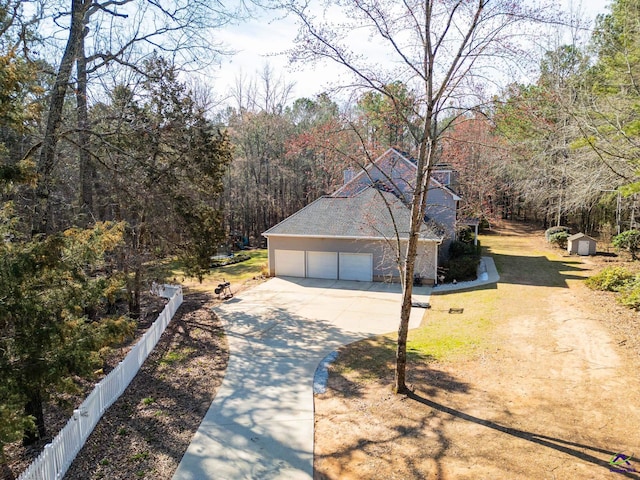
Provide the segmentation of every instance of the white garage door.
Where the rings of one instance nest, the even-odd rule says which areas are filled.
[[[339,255],[339,278],[343,280],[373,281],[373,261],[372,254],[354,253],[341,253]]]
[[[307,277],[311,278],[332,279],[338,279],[338,256],[337,252],[325,252],[307,251]]]
[[[275,250],[275,272],[276,276],[282,276],[305,277],[305,251],[283,250]]]

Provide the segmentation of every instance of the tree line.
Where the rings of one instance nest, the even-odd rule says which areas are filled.
[[[453,166],[458,172],[456,188],[463,198],[460,216],[491,221],[502,217],[536,222],[543,226],[569,225],[577,231],[602,235],[604,239],[637,226],[638,91],[639,1],[613,1],[607,14],[598,16],[592,28],[580,27],[567,45],[553,36],[553,42],[537,56],[536,75],[528,80],[509,83],[499,91],[468,105],[451,103],[442,108],[435,128],[439,133],[436,162]],[[327,93],[312,99],[289,100],[287,94],[292,88],[267,69],[252,84],[236,90],[245,96],[219,118],[229,129],[235,149],[223,195],[228,231],[237,234],[240,243],[261,244],[261,232],[321,195],[329,193],[343,181],[342,171],[360,168],[391,145],[417,158],[418,146],[411,134],[419,127],[421,114],[417,107],[420,93],[407,82],[393,81],[384,84],[385,93],[372,88],[361,88],[348,103],[335,103]],[[258,99],[267,98],[269,87],[276,104],[270,106]],[[283,97],[273,94],[278,84]]]

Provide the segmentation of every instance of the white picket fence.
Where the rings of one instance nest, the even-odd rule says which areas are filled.
[[[125,390],[155,346],[183,300],[183,295],[181,286],[163,285],[165,286],[154,286],[154,292],[170,300],[153,324],[130,351],[122,362],[103,379],[99,382],[73,415],[66,425],[30,466],[19,476],[17,480],[60,480],[64,475],[105,411],[114,403]]]

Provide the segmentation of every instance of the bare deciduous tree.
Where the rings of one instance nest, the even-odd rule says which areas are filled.
[[[521,60],[528,27],[534,22],[545,20],[549,11],[539,4],[498,0],[404,0],[400,2],[392,0],[334,0],[321,10],[309,1],[291,0],[282,5],[298,19],[300,27],[296,48],[291,52],[294,59],[305,61],[329,60],[340,65],[353,75],[353,83],[347,87],[374,90],[394,106],[397,116],[409,126],[418,118],[418,126],[410,129],[415,145],[417,167],[411,204],[411,227],[406,249],[399,257],[403,292],[398,333],[394,390],[399,393],[407,392],[406,379],[406,349],[414,269],[420,229],[424,221],[429,179],[438,155],[439,139],[445,128],[440,122],[450,110],[464,111],[483,102],[482,94],[511,73],[509,66],[518,66],[512,61]],[[407,117],[406,106],[393,87],[399,81],[405,83],[415,97],[411,119]],[[365,51],[356,48],[364,43],[369,48]]]
[[[80,148],[86,148],[87,89],[90,77],[109,68],[132,69],[141,74],[142,61],[154,52],[159,52],[181,65],[199,65],[212,62],[223,50],[220,45],[211,40],[211,31],[237,18],[238,11],[227,10],[224,4],[202,0],[173,0],[169,2],[158,2],[154,0],[105,0],[100,2],[89,0],[71,0],[67,10],[56,19],[56,24],[63,24],[63,18],[70,18],[66,27],[66,45],[60,61],[56,66],[55,81],[50,92],[45,126],[37,164],[38,178],[33,226],[33,233],[48,233],[52,232],[51,178],[56,162],[56,151],[63,122],[63,110],[75,63],[78,76],[77,101],[78,124]],[[91,184],[90,179],[92,172],[89,155],[81,155],[81,166],[80,197],[89,209],[92,203]]]

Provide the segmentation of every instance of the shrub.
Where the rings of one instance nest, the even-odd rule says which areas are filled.
[[[459,228],[457,233],[457,237],[459,241],[467,244],[472,243],[475,235],[474,231],[471,227],[467,226],[466,226]]]
[[[244,261],[248,260],[252,257],[246,254],[240,254],[224,258],[218,258],[211,261],[210,267],[215,268],[235,264]]]
[[[570,232],[570,228],[565,226],[555,226],[557,227],[552,227],[546,230],[545,233],[545,237],[548,243],[549,242],[552,235],[562,232],[566,232],[568,235]]]
[[[565,249],[567,246],[569,235],[566,231],[559,231],[561,232],[554,233],[549,236],[548,241],[550,244],[558,246],[560,248]]]
[[[457,240],[450,243],[449,252],[450,258],[457,258],[462,256],[466,254],[467,250],[468,244]]]
[[[479,258],[481,250],[479,240],[477,245],[474,245],[472,241],[470,243],[459,241],[454,241],[449,245],[449,250],[450,258],[458,258],[467,255],[478,256]]]
[[[261,265],[260,275],[267,278],[270,277],[270,271],[267,263],[265,263]]]
[[[622,267],[607,267],[597,274],[587,279],[585,283],[588,287],[594,290],[611,291],[618,291],[626,285],[633,281],[634,277],[634,274]]]
[[[629,230],[619,234],[614,237],[612,242],[615,247],[624,249],[630,252],[633,260],[637,259],[636,253],[640,248],[640,231],[636,230]]]
[[[445,282],[450,282],[454,280],[459,281],[475,280],[477,275],[477,270],[480,260],[478,256],[465,255],[457,258],[451,258],[445,276]]]
[[[635,279],[620,288],[620,294],[618,300],[621,304],[625,306],[636,310],[640,310],[640,280]]]

